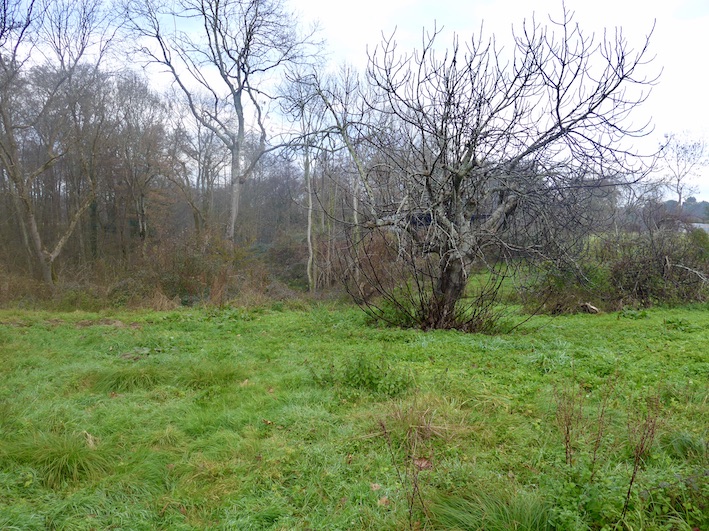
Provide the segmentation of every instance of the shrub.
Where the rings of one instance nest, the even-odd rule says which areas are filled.
[[[588,302],[604,310],[612,310],[617,302],[612,295],[608,269],[599,264],[586,261],[582,263],[558,265],[552,262],[545,262],[528,276],[526,284],[521,290],[520,295],[525,308],[530,311],[554,314],[565,313],[575,313],[583,310],[582,304]]]
[[[688,234],[688,238],[690,247],[697,260],[704,261],[709,260],[709,233],[701,229],[693,229]]]
[[[657,304],[675,304],[706,301],[709,297],[709,235],[699,229],[688,233],[665,231],[617,235],[604,241],[598,241],[574,262],[559,264],[548,262],[535,271],[535,275],[522,292],[523,302],[528,310],[534,309],[550,313],[566,313],[581,310],[582,302],[588,302],[607,310],[615,310],[627,307],[647,307]]]

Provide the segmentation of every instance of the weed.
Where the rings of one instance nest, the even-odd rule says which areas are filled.
[[[589,482],[593,482],[597,469],[599,457],[599,452],[604,441],[608,427],[608,412],[611,400],[614,394],[619,378],[618,373],[609,378],[602,394],[600,409],[596,421],[596,428],[593,440],[593,445],[590,465],[590,473]]]
[[[393,397],[407,390],[413,382],[411,375],[406,370],[391,363],[382,356],[376,356],[360,353],[345,362],[342,373],[342,383],[353,388],[382,394],[389,397]]]
[[[667,330],[689,333],[699,330],[699,328],[691,323],[685,319],[679,318],[669,318],[664,320],[664,324]]]
[[[411,387],[413,383],[413,377],[409,371],[387,360],[383,357],[360,352],[345,360],[340,367],[336,367],[334,363],[325,363],[321,369],[316,369],[309,363],[308,368],[314,381],[323,388],[338,385],[389,397],[400,395]]]
[[[649,454],[655,438],[658,425],[660,409],[660,401],[658,396],[651,396],[646,399],[646,409],[643,415],[638,416],[637,411],[631,410],[628,422],[628,431],[629,441],[632,450],[633,464],[633,468],[621,516],[621,520],[625,518],[630,502],[633,487],[637,479],[638,473],[645,459]]]
[[[576,448],[580,431],[583,425],[584,419],[584,404],[586,391],[579,385],[574,382],[563,388],[555,390],[556,412],[556,417],[557,425],[562,435],[565,452],[566,463],[570,468],[574,463],[574,455]]]
[[[392,463],[396,471],[400,483],[405,490],[405,495],[407,507],[408,524],[410,529],[414,529],[416,524],[415,515],[416,506],[419,506],[424,515],[428,518],[425,499],[422,494],[419,478],[421,471],[432,468],[432,457],[429,452],[420,447],[421,440],[420,436],[421,432],[428,432],[427,420],[424,414],[416,425],[407,428],[404,446],[404,458],[402,466],[399,455],[402,448],[395,448],[391,433],[387,428],[385,421],[380,421],[381,432],[386,442]]]
[[[623,308],[618,314],[618,319],[623,318],[637,320],[642,319],[646,319],[648,316],[648,312],[645,310],[637,310],[629,308]]]

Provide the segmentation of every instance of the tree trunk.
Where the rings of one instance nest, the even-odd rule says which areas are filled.
[[[307,214],[307,241],[308,251],[307,274],[309,290],[312,294],[316,288],[314,276],[314,259],[313,236],[313,199],[312,182],[310,158],[309,150],[306,148],[305,152],[304,167],[304,176],[306,184],[306,188],[308,201]]]
[[[36,218],[31,210],[27,208],[27,214],[31,238],[38,265],[39,265],[43,280],[46,286],[53,289],[55,280],[53,273],[53,260],[50,254],[45,251],[39,231]]]
[[[200,212],[191,202],[190,205],[192,208],[192,212],[196,238],[200,240],[202,235],[203,227],[202,217]]]
[[[233,242],[235,237],[235,232],[236,222],[238,215],[241,192],[242,184],[240,172],[241,168],[239,151],[235,146],[231,151],[231,168],[230,172],[231,184],[231,198],[230,215],[226,234],[228,240]]]
[[[94,262],[98,257],[98,229],[99,225],[98,214],[98,205],[96,200],[93,200],[89,208],[89,241],[91,258]]]
[[[146,256],[147,246],[147,216],[145,202],[145,194],[141,191],[136,202],[136,210],[138,225],[138,231],[141,244],[141,256],[144,260]]]
[[[22,207],[16,188],[11,179],[8,179],[9,188],[13,206],[14,206],[16,213],[16,217],[22,240],[28,265],[31,267],[33,252],[28,234]]]
[[[425,320],[427,328],[439,329],[452,327],[457,322],[456,306],[463,296],[466,288],[467,272],[460,260],[449,260],[444,256],[444,262],[441,266],[440,276],[437,282],[431,303],[426,310],[428,314]]]

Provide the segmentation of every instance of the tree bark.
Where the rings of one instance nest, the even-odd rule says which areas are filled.
[[[457,320],[456,307],[458,303],[464,295],[467,278],[467,272],[463,263],[457,259],[448,260],[448,258],[444,257],[441,259],[447,261],[441,265],[440,275],[434,289],[433,298],[426,321],[429,328],[448,328],[454,326]]]
[[[91,257],[92,261],[98,259],[98,229],[99,225],[98,212],[98,205],[96,200],[94,198],[89,208],[89,241]]]
[[[231,166],[230,170],[231,186],[231,195],[230,214],[226,234],[228,240],[234,242],[235,234],[236,221],[238,217],[241,192],[242,188],[241,172],[240,149],[236,146],[231,147]]]
[[[16,188],[13,184],[12,179],[8,179],[8,181],[12,203],[16,212],[16,216],[17,222],[24,247],[26,257],[28,261],[28,265],[32,268],[31,266],[33,251],[28,234],[22,207],[17,192]]]

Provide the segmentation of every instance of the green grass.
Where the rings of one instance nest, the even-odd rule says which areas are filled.
[[[318,306],[299,308],[192,310],[170,312],[56,313],[0,310],[0,528],[5,529],[599,529],[704,529],[709,527],[709,310],[707,306],[532,319],[509,335],[490,336],[373,327],[356,308]],[[638,442],[650,418],[657,421],[649,448],[636,458]],[[630,480],[637,462],[636,477],[624,511]]]

